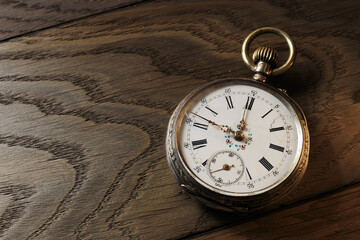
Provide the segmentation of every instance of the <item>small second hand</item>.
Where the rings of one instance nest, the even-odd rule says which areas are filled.
[[[229,171],[232,167],[236,167],[233,165],[231,165],[231,166],[227,164],[224,164],[222,168],[217,170],[212,171],[209,173],[213,173],[224,170]]]
[[[221,125],[219,125],[214,122],[199,115],[193,112],[191,112],[191,113],[200,118],[201,118],[211,124],[219,126]]]

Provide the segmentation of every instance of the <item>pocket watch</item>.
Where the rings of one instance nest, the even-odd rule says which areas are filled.
[[[166,154],[170,168],[183,190],[209,207],[232,212],[243,213],[249,213],[273,207],[280,198],[284,196],[297,184],[304,174],[307,166],[310,140],[307,123],[303,112],[299,106],[287,95],[285,90],[275,88],[266,82],[269,76],[281,74],[290,68],[294,61],[296,54],[296,50],[293,40],[282,30],[270,27],[254,30],[245,40],[242,47],[242,57],[245,63],[254,73],[253,79],[238,78],[218,80],[204,85],[192,92],[182,100],[173,113],[169,122],[166,140]],[[249,56],[249,46],[258,35],[269,33],[278,34],[285,39],[289,47],[289,56],[286,62],[280,67],[275,66],[278,56],[275,49],[268,47],[261,47],[255,50],[252,60]]]

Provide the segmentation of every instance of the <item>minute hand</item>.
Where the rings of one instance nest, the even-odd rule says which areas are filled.
[[[231,128],[226,125],[220,125],[216,123],[215,122],[205,118],[206,117],[203,117],[193,112],[191,112],[191,113],[200,118],[215,126],[219,127],[222,131],[226,132],[230,132],[235,134],[235,131],[231,130]]]

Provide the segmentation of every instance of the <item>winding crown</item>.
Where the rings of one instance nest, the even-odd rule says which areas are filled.
[[[263,61],[265,62],[273,67],[275,66],[278,60],[278,53],[275,49],[268,47],[265,46],[257,48],[253,54],[253,60],[256,65],[258,61]]]

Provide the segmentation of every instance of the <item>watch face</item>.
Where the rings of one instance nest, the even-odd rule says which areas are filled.
[[[234,196],[249,196],[263,193],[277,186],[287,179],[296,166],[300,158],[303,145],[303,133],[299,118],[296,112],[289,102],[277,91],[265,84],[247,80],[225,80],[210,84],[198,91],[190,97],[181,110],[177,121],[176,138],[177,149],[183,164],[189,173],[198,183],[207,188],[225,195]]]

